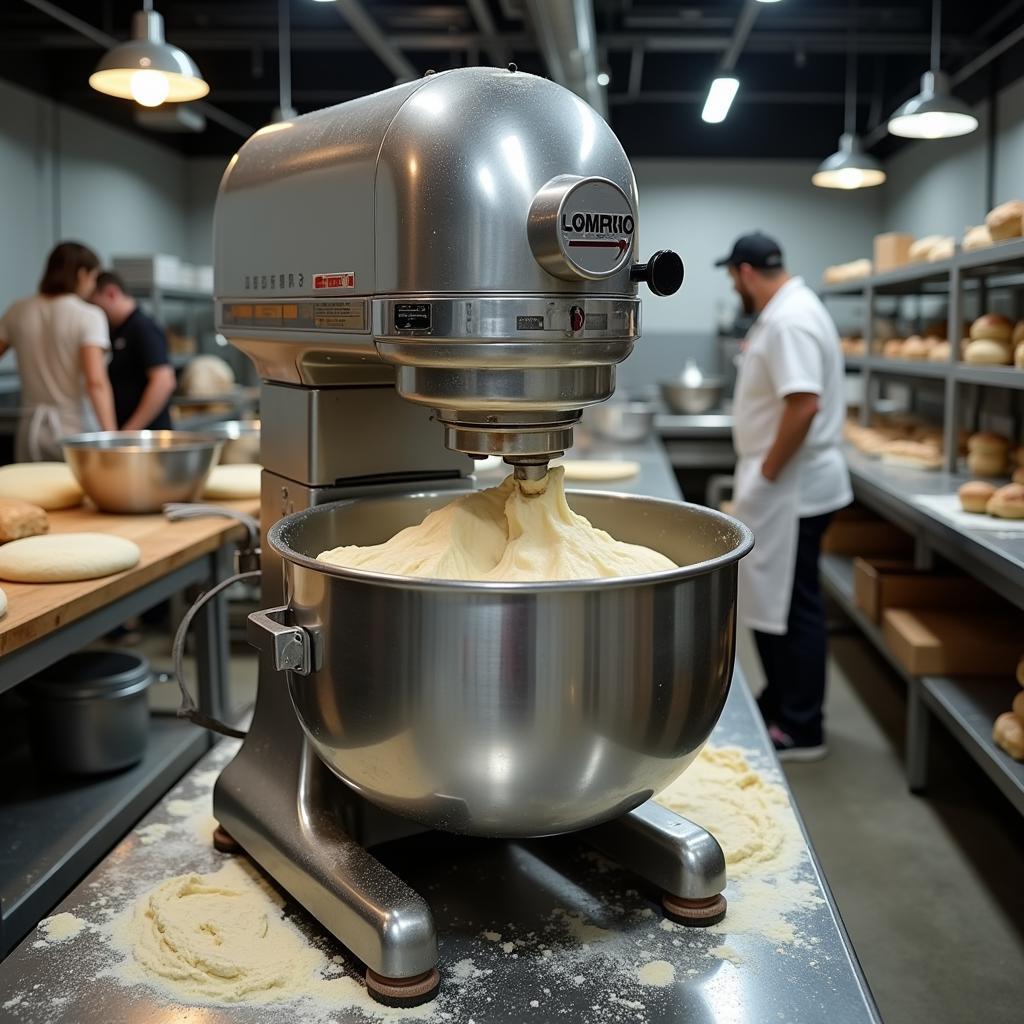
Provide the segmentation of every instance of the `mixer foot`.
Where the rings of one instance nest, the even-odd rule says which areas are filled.
[[[213,833],[212,840],[214,848],[219,852],[226,853],[238,853],[241,848],[239,844],[222,826],[218,824]]]
[[[690,927],[709,927],[722,921],[726,917],[727,899],[721,894],[704,899],[688,899],[665,893],[662,898],[662,904],[668,918],[679,924]]]
[[[407,978],[386,978],[367,968],[366,981],[368,992],[375,1001],[390,1007],[409,1008],[421,1005],[435,999],[440,986],[440,973],[435,969]]]

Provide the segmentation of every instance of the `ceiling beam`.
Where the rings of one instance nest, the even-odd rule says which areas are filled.
[[[401,51],[400,47],[394,43],[367,12],[359,0],[335,0],[335,5],[364,45],[379,58],[398,80],[411,80],[420,77],[419,73]]]
[[[845,54],[852,40],[861,54],[900,55],[910,56],[930,53],[930,37],[926,35],[866,34],[851,37],[842,33],[791,34],[755,31],[748,38],[743,52],[791,55],[798,50],[808,53]],[[613,32],[600,34],[600,44],[608,50],[630,52],[638,45],[648,53],[723,53],[731,44],[731,36],[703,35],[645,34]],[[277,49],[277,33],[273,30],[246,32],[219,29],[199,30],[175,30],[174,43],[191,52],[248,51],[255,47]],[[426,52],[487,48],[487,39],[481,33],[388,33],[387,38],[396,49]],[[13,30],[0,35],[0,50],[8,51],[23,48],[60,49],[92,49],[89,41],[69,33],[20,31]],[[366,51],[367,43],[354,33],[302,30],[292,30],[292,50],[311,52]],[[976,40],[963,37],[943,37],[943,53],[969,58],[975,56],[985,48]],[[536,41],[527,33],[512,33],[502,36],[511,50],[536,52]]]
[[[722,54],[719,71],[727,73],[733,71],[753,28],[762,7],[760,0],[746,0],[736,20],[735,26],[728,46]]]
[[[510,52],[500,34],[491,13],[487,0],[466,0],[470,13],[483,36],[485,46],[497,66],[502,67],[507,66],[510,61]]]

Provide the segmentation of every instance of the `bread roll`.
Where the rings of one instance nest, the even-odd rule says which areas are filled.
[[[1020,719],[1024,720],[1024,690],[1022,690],[1015,695],[1012,705],[1013,713]]]
[[[897,359],[902,357],[903,340],[898,338],[891,338],[884,343],[882,350],[883,357]]]
[[[1024,723],[1011,711],[1001,714],[995,721],[993,731],[993,741],[1002,749],[1016,760],[1024,760]]]
[[[1004,459],[997,456],[972,453],[967,456],[966,464],[969,472],[976,476],[992,478],[1004,477],[1006,473],[1006,463]]]
[[[927,262],[938,262],[944,260],[951,259],[955,252],[955,240],[953,236],[945,236],[939,238],[932,246],[928,253],[927,258]]]
[[[976,251],[991,246],[993,241],[988,228],[984,225],[968,228],[963,238],[962,247],[964,251]]]
[[[1024,341],[1017,344],[1015,351],[1013,363],[1016,368],[1020,369],[1024,369]]]
[[[932,249],[935,245],[943,240],[943,236],[939,235],[929,235],[921,238],[912,243],[908,251],[908,258],[911,263],[922,262],[926,261]]]
[[[192,359],[182,372],[180,386],[182,393],[187,396],[196,398],[222,396],[231,392],[235,384],[235,375],[230,365],[221,357],[213,355],[201,355]]]
[[[1024,340],[1024,320],[1018,320],[1015,325],[1011,337],[1011,342],[1015,346]]]
[[[951,344],[947,341],[938,341],[930,350],[928,354],[928,360],[931,362],[946,362],[950,360],[951,356]]]
[[[1022,656],[1019,661],[1017,666],[1016,673],[1017,682],[1018,682],[1020,686],[1024,687],[1024,656]]]
[[[998,241],[1018,237],[1024,234],[1024,227],[1022,227],[1022,215],[1024,215],[1024,203],[1018,200],[1011,200],[995,207],[985,218],[985,224],[993,241]]]
[[[990,339],[980,339],[971,341],[966,347],[963,356],[965,362],[977,365],[1010,365],[1012,361],[1009,346],[1005,343]]]
[[[902,358],[908,360],[927,360],[931,349],[934,344],[930,345],[923,339],[919,337],[910,337],[902,344],[901,354]]]
[[[991,484],[984,481],[971,481],[962,485],[957,492],[964,512],[984,514],[987,509],[987,504],[997,489]]]
[[[989,500],[987,507],[988,514],[1001,518],[1017,520],[1024,519],[1024,484],[1010,483],[998,489]]]
[[[1010,342],[1014,329],[1014,323],[1006,317],[996,313],[988,313],[976,318],[971,325],[969,334],[972,340],[983,339],[989,339],[1004,342]]]
[[[943,461],[941,453],[931,444],[907,440],[898,440],[887,443],[880,452],[882,461],[890,464],[910,466],[916,468],[934,470],[942,467]]]
[[[1010,448],[1010,441],[1003,435],[989,431],[984,431],[971,434],[967,441],[968,452],[983,455],[991,455],[998,456],[1005,460]]]
[[[0,542],[7,542],[48,532],[49,522],[46,511],[38,506],[19,499],[7,498],[0,498]]]

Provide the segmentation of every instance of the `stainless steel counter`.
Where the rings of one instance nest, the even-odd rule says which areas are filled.
[[[378,848],[377,856],[429,899],[438,927],[445,984],[428,1020],[483,1024],[566,1021],[644,1024],[787,1021],[791,1024],[859,1024],[880,1021],[809,843],[805,848],[795,874],[778,892],[800,892],[799,904],[751,929],[756,889],[729,885],[732,908],[723,925],[707,931],[663,927],[657,895],[638,879],[597,856],[572,836],[527,842],[486,841],[434,834]],[[337,1024],[403,1017],[399,1012],[375,1009],[370,1019],[355,1005],[327,1007],[295,1003],[191,1009],[143,986],[126,987],[108,972],[117,964],[102,933],[105,921],[167,875],[214,870],[225,859],[205,842],[213,780],[237,745],[221,742],[58,907],[94,924],[63,944],[47,945],[32,934],[0,966],[0,1019],[27,1024],[106,1024],[111,1021],[153,1024],[184,1020],[215,1024],[311,1021]],[[753,767],[785,786],[748,688],[738,673],[711,743],[742,747]],[[641,476],[609,487],[678,498],[674,477],[656,441],[637,446],[588,446],[584,452],[591,458],[625,457],[641,463]],[[292,906],[287,913],[311,940],[331,955],[345,954],[306,913]],[[674,981],[660,988],[637,982],[638,965],[664,959],[674,967]],[[341,958],[334,968],[358,976],[358,965]]]
[[[710,439],[731,441],[734,418],[732,413],[716,412],[698,415],[663,413],[657,416],[655,422],[655,430],[662,438],[701,440]]]

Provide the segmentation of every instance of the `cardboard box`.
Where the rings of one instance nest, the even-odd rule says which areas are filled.
[[[913,538],[889,522],[879,519],[834,519],[822,538],[822,552],[851,556],[909,559],[913,554]]]
[[[914,675],[1004,675],[1012,679],[1022,646],[1022,617],[1020,612],[992,612],[980,614],[972,610],[922,609],[887,609],[883,616],[883,635],[888,649],[908,673]]]
[[[905,560],[882,560],[857,557],[854,561],[854,602],[872,622],[880,623],[884,612],[887,608],[1004,609],[1006,603],[981,583],[969,576],[953,573],[939,573],[914,569],[913,563]],[[1024,638],[1020,644],[1024,652]]]
[[[914,241],[913,235],[899,232],[889,232],[874,236],[874,265],[875,273],[879,273],[909,264],[909,250]]]

